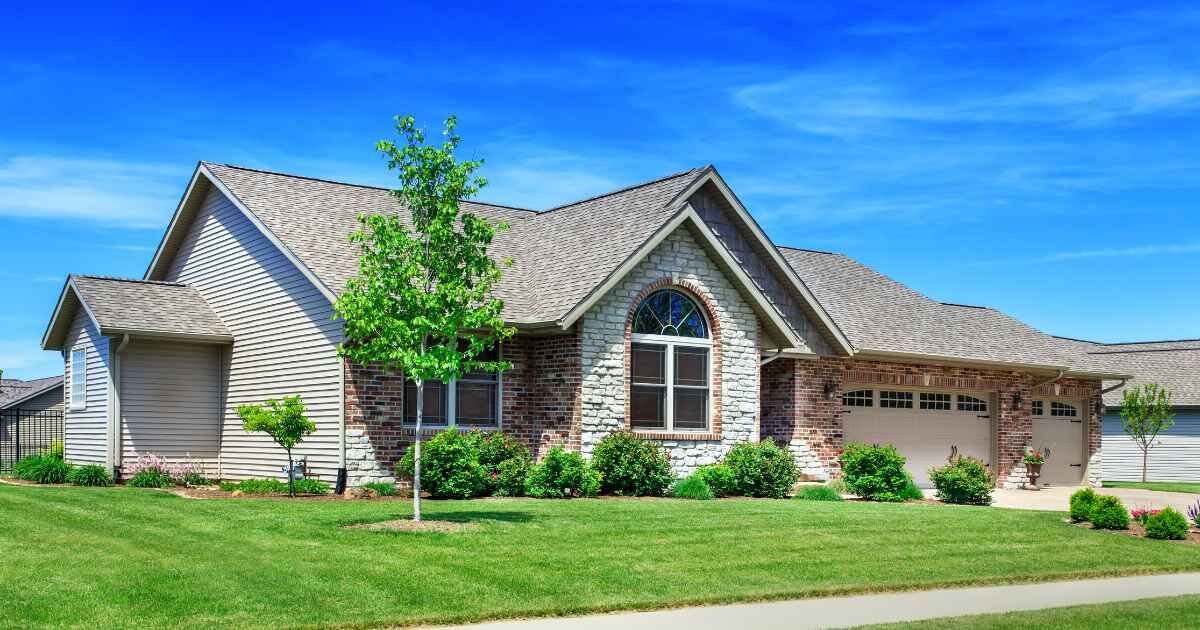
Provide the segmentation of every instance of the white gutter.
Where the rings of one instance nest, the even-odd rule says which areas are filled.
[[[120,342],[112,352],[110,368],[110,403],[109,434],[112,446],[111,468],[116,469],[120,467],[122,462],[121,405],[120,394],[121,390],[120,383],[120,360],[121,354],[127,346],[131,339],[130,334],[124,333]]]
[[[760,359],[760,367],[768,364],[774,361],[782,356],[784,351],[781,349],[777,349],[772,355],[766,358]]]

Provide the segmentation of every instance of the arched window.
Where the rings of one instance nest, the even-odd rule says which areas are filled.
[[[681,432],[709,430],[711,379],[711,342],[708,323],[703,311],[694,299],[676,289],[664,289],[653,293],[636,307],[632,328],[630,402],[630,424],[634,430]]]

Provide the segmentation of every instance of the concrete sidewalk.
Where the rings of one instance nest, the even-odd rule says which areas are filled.
[[[1005,508],[1060,511],[1065,513],[1069,508],[1069,497],[1080,487],[1058,486],[1035,491],[1012,489],[996,489],[993,494],[993,506]],[[1096,488],[1097,493],[1117,496],[1128,509],[1139,508],[1162,508],[1170,505],[1185,515],[1188,507],[1195,504],[1200,497],[1194,494],[1156,491],[1126,488]],[[932,496],[934,491],[926,491],[928,496]]]
[[[733,628],[777,629],[836,628],[977,614],[1008,612],[1191,594],[1200,594],[1200,573],[1173,574],[988,587],[981,587],[702,607],[645,612],[619,613],[580,617],[502,621],[459,627],[480,630],[546,630],[565,627],[593,630],[649,630],[653,629],[712,630]]]

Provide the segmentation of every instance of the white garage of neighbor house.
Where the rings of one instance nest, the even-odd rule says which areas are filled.
[[[1175,417],[1173,426],[1159,436],[1151,450],[1147,469],[1149,481],[1200,481],[1200,340],[1185,340],[1114,344],[1097,344],[1096,354],[1110,358],[1135,374],[1128,387],[1154,382],[1171,392]],[[1103,419],[1104,479],[1116,481],[1141,481],[1142,454],[1140,449],[1124,431],[1119,411],[1124,387],[1105,393],[1104,400],[1107,409]]]

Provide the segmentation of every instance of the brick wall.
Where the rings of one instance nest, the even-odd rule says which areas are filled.
[[[1089,470],[1085,474],[1085,479],[1099,478],[1100,416],[1097,411],[1100,385],[1098,381],[1067,379],[1034,388],[1034,384],[1045,378],[1023,372],[871,361],[838,358],[796,359],[781,358],[763,367],[762,436],[788,445],[806,476],[821,479],[836,475],[844,437],[840,401],[843,391],[858,385],[877,387],[887,385],[991,393],[993,407],[999,403],[994,450],[999,483],[1014,487],[1027,481],[1022,458],[1033,437],[1031,401],[1034,397],[1059,397],[1080,401],[1086,425],[1086,440]],[[832,400],[825,398],[826,385],[832,386]],[[1020,396],[1020,405],[1013,404],[1016,393]]]
[[[565,334],[541,336],[519,335],[506,342],[501,350],[503,358],[512,363],[512,369],[501,375],[501,429],[526,443],[538,458],[551,446],[562,444],[574,450],[579,450],[580,422],[580,337],[577,329]],[[402,427],[404,380],[399,373],[372,366],[360,366],[347,362],[345,389],[347,468],[349,485],[355,486],[374,481],[394,481],[394,467],[412,441],[414,429]],[[438,429],[422,431],[426,438],[431,437]]]

